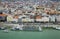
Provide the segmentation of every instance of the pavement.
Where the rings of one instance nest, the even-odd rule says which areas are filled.
[[[50,23],[10,23],[6,22],[4,23],[0,23],[0,26],[7,26],[5,25],[10,26],[19,26],[19,24],[25,26],[36,26],[39,27],[37,26],[46,27],[52,27],[57,28],[55,27],[60,27],[60,24],[56,24]]]

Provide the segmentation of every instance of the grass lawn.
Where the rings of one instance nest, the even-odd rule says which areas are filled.
[[[47,29],[45,30],[41,31],[43,32],[38,32],[26,31],[9,31],[9,33],[4,33],[1,29],[0,32],[0,39],[60,39],[60,31],[56,30],[48,29],[50,30]]]

